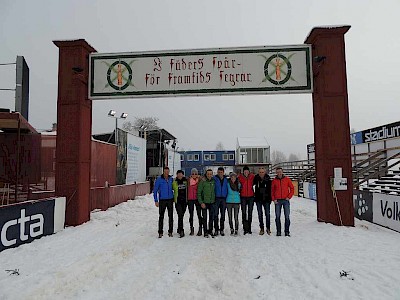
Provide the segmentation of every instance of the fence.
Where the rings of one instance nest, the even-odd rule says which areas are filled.
[[[91,188],[90,193],[90,206],[91,210],[98,209],[105,210],[111,207],[126,201],[130,199],[134,199],[136,196],[147,195],[150,191],[150,185],[149,181],[144,183],[140,183],[123,185],[119,185],[107,187],[99,187]]]

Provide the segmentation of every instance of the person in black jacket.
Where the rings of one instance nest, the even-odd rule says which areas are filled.
[[[262,235],[264,234],[263,210],[264,207],[266,219],[266,231],[269,236],[271,234],[270,225],[270,205],[272,200],[271,195],[271,178],[266,172],[265,168],[261,167],[258,172],[254,179],[253,183],[255,194],[255,200],[257,208],[260,228],[259,234]]]

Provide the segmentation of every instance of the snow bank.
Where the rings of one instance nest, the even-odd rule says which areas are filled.
[[[398,281],[400,277],[400,234],[378,226],[357,220],[354,228],[339,227],[316,222],[316,201],[295,197],[291,203],[292,237],[259,236],[256,208],[253,214],[253,235],[218,237],[214,239],[192,236],[157,239],[157,226],[158,212],[150,195],[123,203],[104,212],[93,212],[90,222],[77,227],[70,227],[54,235],[45,237],[28,244],[0,253],[0,299],[220,299],[400,299],[400,286]],[[20,275],[12,275],[5,271],[18,269]],[[349,276],[339,277],[342,270],[349,272]],[[272,224],[273,234],[276,227]],[[187,219],[185,225],[188,231]],[[177,218],[175,213],[175,227]]]

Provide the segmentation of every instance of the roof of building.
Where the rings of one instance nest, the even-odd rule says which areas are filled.
[[[36,134],[38,133],[21,114],[17,112],[0,112],[0,130],[7,133],[12,133],[17,132],[19,128],[21,133],[32,133]]]
[[[165,129],[155,129],[153,130],[147,130],[146,133],[146,139],[149,141],[159,141],[161,137],[162,142],[174,140],[176,140],[176,137],[175,137]],[[94,139],[104,141],[106,142],[115,144],[115,140],[114,131],[113,132],[107,133],[94,134],[92,135]],[[118,128],[123,131],[128,131]],[[127,132],[131,134],[133,133]]]
[[[176,137],[175,137],[165,129],[154,129],[152,130],[147,130],[146,132],[147,140],[159,141],[161,137],[162,142],[163,141],[174,140],[176,140]]]
[[[246,148],[244,147],[251,148],[267,148],[270,146],[267,141],[265,137],[238,137],[237,140],[237,148]]]

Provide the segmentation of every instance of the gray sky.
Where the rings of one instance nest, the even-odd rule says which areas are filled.
[[[310,31],[314,26],[348,24],[353,26],[346,35],[346,50],[350,119],[350,126],[357,131],[399,120],[400,104],[400,17],[400,0],[367,1],[349,0],[324,1],[310,0],[280,2],[272,1],[203,0],[199,1],[76,1],[28,1],[0,0],[0,63],[13,62],[17,55],[24,55],[30,68],[30,122],[35,127],[41,129],[51,128],[51,124],[56,121],[58,51],[52,40],[84,38],[99,52],[118,52],[248,46],[302,44]],[[227,149],[235,149],[237,136],[265,136],[274,150],[299,154],[305,159],[307,144],[313,142],[313,127],[311,94],[291,95],[188,97],[150,99],[98,100],[93,103],[93,133],[108,132],[114,129],[114,120],[106,116],[110,109],[129,114],[128,120],[136,116],[159,116],[159,124],[177,137],[180,148],[213,150],[220,140]],[[15,84],[15,67],[0,67],[0,88],[13,88]],[[14,93],[0,91],[0,107],[14,109]]]

